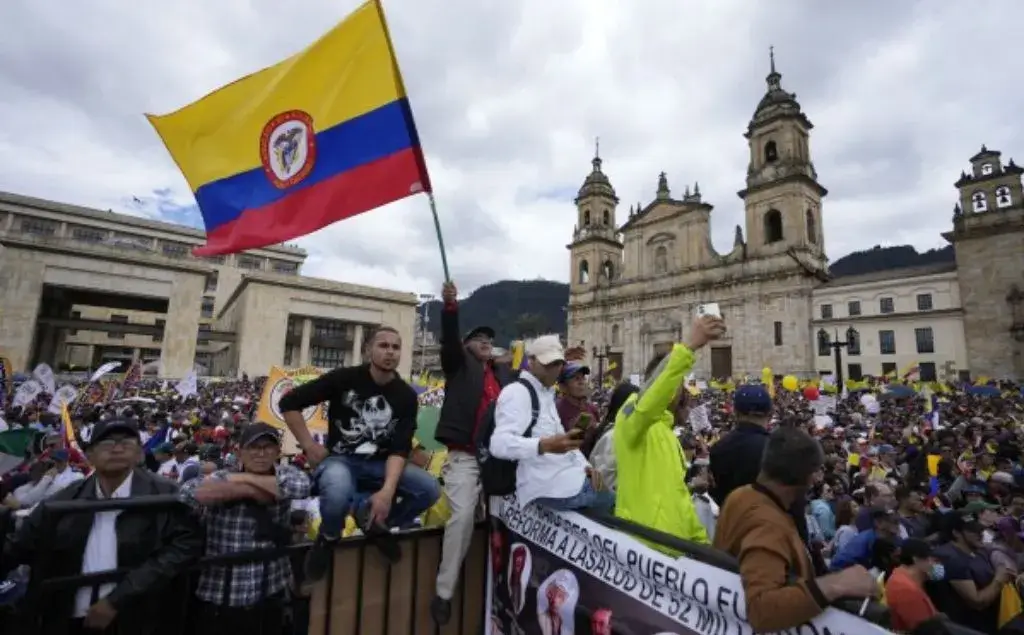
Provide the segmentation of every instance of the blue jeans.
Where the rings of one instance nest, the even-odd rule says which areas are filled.
[[[319,496],[321,520],[320,535],[335,538],[341,535],[345,519],[357,499],[363,505],[368,504],[368,498],[359,495],[376,492],[384,483],[386,459],[339,455],[331,455],[316,468],[313,477]],[[437,502],[441,495],[441,489],[437,479],[419,467],[407,463],[398,483],[395,500],[386,523],[391,527],[408,525]]]
[[[567,498],[540,498],[535,500],[536,504],[558,511],[569,511],[581,509],[591,509],[610,512],[614,509],[615,499],[614,493],[606,491],[600,492],[594,489],[589,478],[585,478],[583,486],[577,494]]]

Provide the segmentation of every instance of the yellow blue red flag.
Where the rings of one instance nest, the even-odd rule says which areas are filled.
[[[78,444],[72,420],[66,402],[61,407],[61,431],[64,448],[72,449],[82,451]]]
[[[240,79],[167,116],[147,116],[193,190],[207,232],[207,244],[193,250],[199,256],[226,254],[277,243],[305,235],[328,225],[431,188],[415,125],[379,0],[369,0],[308,48],[277,64]]]

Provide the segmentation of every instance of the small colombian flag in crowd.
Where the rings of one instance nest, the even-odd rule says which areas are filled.
[[[368,1],[307,49],[275,65],[238,80],[171,114],[148,117],[193,190],[205,224],[207,244],[193,250],[196,256],[226,254],[282,242],[306,235],[330,224],[420,192],[431,192],[420,143],[379,0]]]

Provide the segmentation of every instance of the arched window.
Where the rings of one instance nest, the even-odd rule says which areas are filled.
[[[974,212],[983,212],[987,211],[987,196],[982,192],[976,192],[972,194],[972,208]]]
[[[612,344],[614,346],[619,345],[620,333],[620,328],[617,324],[612,326],[611,336]]]
[[[582,259],[579,264],[578,271],[578,280],[579,284],[587,284],[589,281],[589,275],[590,277],[588,261]]]
[[[981,171],[982,175],[991,175],[994,171],[993,165],[990,163],[986,163],[981,166]]]
[[[824,329],[818,331],[817,341],[818,347],[818,356],[827,356],[831,355],[831,339],[828,334]]]
[[[585,210],[584,213],[584,225],[588,227],[591,223],[591,215],[589,210]]]
[[[765,244],[775,243],[783,240],[783,225],[781,213],[778,210],[772,209],[765,213],[763,223],[763,232],[765,240]]]
[[[852,356],[860,355],[861,349],[860,336],[858,331],[851,327],[847,331],[847,353]]]
[[[654,274],[662,274],[667,272],[668,268],[668,254],[667,249],[664,245],[660,245],[655,249],[654,266]]]
[[[608,210],[604,210],[603,213],[603,225],[605,226],[609,225],[610,221],[610,215]]]
[[[1006,186],[998,186],[995,191],[995,196],[998,209],[999,208],[1004,208],[1012,206],[1012,200],[1010,188]]]
[[[778,158],[778,154],[777,147],[775,141],[769,140],[766,144],[764,148],[764,159],[766,163],[770,163],[776,161]]]
[[[602,272],[606,280],[614,280],[615,271],[614,266],[611,260],[606,260],[602,266]]]
[[[806,211],[806,228],[808,241],[812,244],[817,244],[817,233],[816,222],[814,212],[811,208]]]

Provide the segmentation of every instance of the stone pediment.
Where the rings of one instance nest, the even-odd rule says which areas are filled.
[[[638,227],[645,227],[676,218],[687,210],[687,206],[684,202],[672,200],[666,201],[656,201],[652,203],[646,208],[635,216],[629,219],[626,224],[621,227],[620,231]]]

